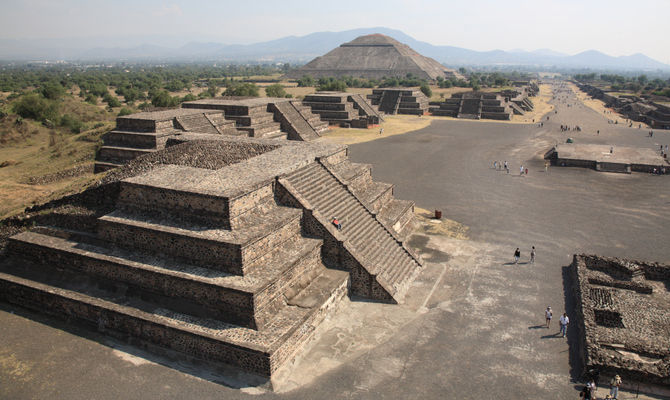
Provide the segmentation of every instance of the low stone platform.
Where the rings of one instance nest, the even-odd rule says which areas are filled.
[[[561,144],[554,147],[545,154],[545,159],[550,160],[553,165],[559,166],[593,168],[599,171],[624,173],[639,172],[651,172],[655,169],[668,169],[670,165],[667,160],[651,149],[589,144]]]
[[[670,385],[670,265],[602,257],[591,255],[574,255],[570,269],[578,311],[573,320],[579,332],[580,356],[587,370],[594,369],[611,376],[618,373],[626,382],[634,381]]]

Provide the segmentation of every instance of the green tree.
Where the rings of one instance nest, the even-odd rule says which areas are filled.
[[[53,100],[60,99],[65,93],[65,89],[60,83],[56,82],[49,82],[40,88],[40,92],[45,98]]]
[[[58,108],[55,102],[50,102],[43,97],[36,93],[31,93],[21,97],[13,106],[13,111],[17,114],[24,118],[29,118],[40,121],[44,121],[48,119],[55,120],[58,115]]]
[[[171,97],[169,93],[165,90],[161,90],[153,96],[151,100],[151,104],[156,107],[175,107],[178,103],[178,99]]]
[[[267,86],[265,89],[266,95],[269,97],[274,97],[281,98],[286,97],[286,92],[284,88],[281,84],[272,84],[274,85]]]
[[[226,96],[234,96],[255,97],[259,97],[259,87],[252,83],[235,83],[227,88],[224,94]]]
[[[315,85],[315,81],[314,78],[308,75],[305,75],[301,77],[301,78],[297,80],[298,86],[299,87],[311,87]]]
[[[133,110],[127,107],[122,107],[118,114],[119,117],[129,115],[134,113]]]
[[[424,84],[420,86],[420,91],[429,98],[432,97],[432,91],[430,88],[427,84]]]

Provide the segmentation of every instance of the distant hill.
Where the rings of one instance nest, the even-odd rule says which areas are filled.
[[[304,63],[360,36],[375,33],[387,35],[409,46],[423,55],[434,59],[449,66],[523,66],[625,70],[659,70],[670,71],[670,65],[662,63],[639,53],[628,56],[613,57],[594,50],[590,50],[574,55],[567,55],[548,49],[540,49],[532,51],[515,50],[511,51],[494,50],[490,51],[477,51],[451,46],[438,46],[417,40],[398,30],[380,27],[334,32],[318,32],[303,36],[290,36],[270,41],[246,45],[229,45],[211,42],[192,42],[176,48],[160,45],[145,44],[131,47],[78,47],[70,40],[59,43],[54,39],[47,41],[0,40],[0,60],[64,59],[68,60],[155,61],[252,61]]]

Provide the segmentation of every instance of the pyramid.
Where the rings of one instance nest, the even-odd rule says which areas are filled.
[[[380,34],[372,34],[359,37],[350,42],[343,44],[324,55],[316,58],[300,68],[287,73],[287,77],[297,79],[303,76],[308,75],[316,78],[349,76],[372,79],[379,79],[385,77],[405,77],[409,74],[422,79],[434,80],[439,77],[450,78],[459,76],[456,72],[445,67],[435,60],[421,55],[406,45],[388,36]]]

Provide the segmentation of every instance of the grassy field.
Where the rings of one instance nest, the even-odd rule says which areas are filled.
[[[94,156],[103,134],[113,128],[117,109],[110,112],[84,102],[77,97],[66,96],[60,103],[60,113],[75,115],[85,123],[88,129],[76,135],[63,128],[50,129],[38,122],[26,119],[17,124],[17,115],[11,114],[0,120],[0,132],[4,141],[0,146],[0,219],[20,213],[26,207],[81,190],[95,180],[92,173]]]

